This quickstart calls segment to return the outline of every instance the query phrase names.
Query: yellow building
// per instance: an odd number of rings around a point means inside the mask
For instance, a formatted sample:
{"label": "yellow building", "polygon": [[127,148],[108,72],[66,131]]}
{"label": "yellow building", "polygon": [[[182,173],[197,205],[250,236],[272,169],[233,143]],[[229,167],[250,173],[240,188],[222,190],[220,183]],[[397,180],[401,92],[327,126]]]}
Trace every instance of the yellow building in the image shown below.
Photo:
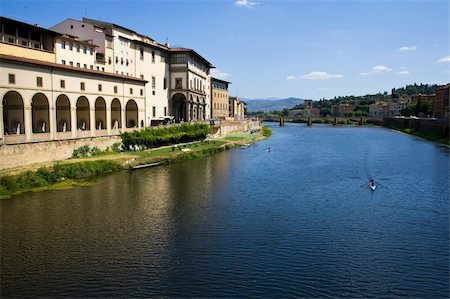
{"label": "yellow building", "polygon": [[215,78],[211,78],[211,119],[223,119],[229,116],[229,100],[228,85],[232,83]]}

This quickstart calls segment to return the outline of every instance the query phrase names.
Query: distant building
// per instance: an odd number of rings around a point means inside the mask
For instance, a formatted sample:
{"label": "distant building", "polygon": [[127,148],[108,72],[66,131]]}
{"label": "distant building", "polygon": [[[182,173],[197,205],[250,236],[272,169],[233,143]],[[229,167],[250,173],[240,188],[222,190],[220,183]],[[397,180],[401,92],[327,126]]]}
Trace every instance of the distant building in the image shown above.
{"label": "distant building", "polygon": [[331,114],[332,116],[341,117],[345,114],[354,110],[354,105],[348,104],[338,104],[336,105],[332,105],[331,110]]}
{"label": "distant building", "polygon": [[311,100],[305,100],[304,103],[304,109],[309,110],[313,108],[313,101]]}
{"label": "distant building", "polygon": [[231,97],[230,95],[229,100],[229,117],[235,118],[236,119],[240,119],[244,117],[245,117],[246,107],[246,103],[242,101],[237,97]]}
{"label": "distant building", "polygon": [[406,102],[400,101],[398,102],[379,102],[369,105],[369,117],[392,117],[399,116],[401,115],[401,111],[404,107],[406,104]]}
{"label": "distant building", "polygon": [[432,104],[433,103],[435,98],[435,94],[430,95],[422,94],[418,94],[416,95],[412,95],[411,98],[411,103],[416,104],[419,102],[419,99],[422,103],[425,102]]}
{"label": "distant building", "polygon": [[211,78],[211,119],[223,119],[229,116],[229,96],[228,87],[231,83],[226,81],[214,78]]}
{"label": "distant building", "polygon": [[433,117],[441,119],[449,119],[449,102],[450,84],[447,84],[447,85],[436,90],[435,101],[434,100],[433,111]]}

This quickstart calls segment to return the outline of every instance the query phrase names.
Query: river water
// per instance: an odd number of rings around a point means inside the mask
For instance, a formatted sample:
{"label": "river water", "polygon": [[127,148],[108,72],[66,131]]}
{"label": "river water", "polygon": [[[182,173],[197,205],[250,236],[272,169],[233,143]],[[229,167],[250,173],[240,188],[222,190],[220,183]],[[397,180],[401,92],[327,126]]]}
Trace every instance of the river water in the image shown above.
{"label": "river water", "polygon": [[[382,128],[314,126],[310,129],[300,124],[290,124],[283,128],[274,127],[274,136],[246,149],[235,149],[206,158],[143,170],[116,173],[100,179],[97,185],[66,190],[31,193],[1,201],[1,297],[194,297],[369,297],[449,298],[449,150],[429,142]],[[379,184],[375,193],[369,189],[367,183],[372,176]]]}

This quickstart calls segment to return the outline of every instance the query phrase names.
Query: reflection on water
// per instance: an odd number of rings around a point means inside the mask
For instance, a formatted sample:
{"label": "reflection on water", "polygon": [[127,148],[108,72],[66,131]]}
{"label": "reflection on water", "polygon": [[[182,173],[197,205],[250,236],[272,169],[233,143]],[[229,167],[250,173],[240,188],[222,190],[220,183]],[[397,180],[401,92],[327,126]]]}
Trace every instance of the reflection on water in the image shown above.
{"label": "reflection on water", "polygon": [[[1,297],[48,296],[87,297],[91,296],[128,297],[168,296],[237,297],[261,296],[268,297],[421,297],[448,298],[449,248],[449,151],[409,136],[378,128],[335,128],[323,126],[288,125],[280,130],[276,128],[273,137],[252,147],[220,153],[211,157],[155,168],[113,174],[101,179],[98,185],[62,191],[31,193],[1,202]],[[373,176],[380,186],[375,193],[368,190],[367,179]]]}

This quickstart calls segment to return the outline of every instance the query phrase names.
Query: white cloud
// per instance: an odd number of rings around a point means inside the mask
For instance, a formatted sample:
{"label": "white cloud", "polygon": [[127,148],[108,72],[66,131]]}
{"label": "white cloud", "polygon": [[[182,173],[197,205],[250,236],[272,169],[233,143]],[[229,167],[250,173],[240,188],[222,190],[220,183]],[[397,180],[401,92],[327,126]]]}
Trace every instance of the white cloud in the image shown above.
{"label": "white cloud", "polygon": [[392,71],[392,69],[388,67],[379,65],[374,67],[373,67],[370,72],[373,73],[379,73]]}
{"label": "white cloud", "polygon": [[396,74],[400,75],[409,75],[409,71],[401,71]]}
{"label": "white cloud", "polygon": [[400,69],[404,70],[408,68],[403,66],[401,67],[400,68]]}
{"label": "white cloud", "polygon": [[404,46],[400,48],[399,47],[398,51],[413,51],[417,49],[417,46]]}
{"label": "white cloud", "polygon": [[308,74],[306,74],[301,77],[302,79],[313,80],[320,80],[335,79],[344,78],[344,76],[340,74],[330,74],[326,72],[318,71],[314,71],[316,72],[311,72]]}
{"label": "white cloud", "polygon": [[448,57],[444,57],[437,61],[440,63],[449,63],[450,61],[450,56],[446,56]]}
{"label": "white cloud", "polygon": [[235,2],[235,6],[239,7],[243,7],[252,8],[257,5],[259,4],[259,3],[251,1],[252,0],[238,0],[236,1]]}
{"label": "white cloud", "polygon": [[362,72],[358,75],[363,76],[367,76],[371,74],[367,72],[366,72]]}
{"label": "white cloud", "polygon": [[286,80],[294,80],[297,78],[295,76],[289,75],[286,77]]}
{"label": "white cloud", "polygon": [[232,76],[231,75],[231,74],[226,73],[221,71],[218,69],[213,68],[210,72],[211,76],[215,78],[224,80]]}

